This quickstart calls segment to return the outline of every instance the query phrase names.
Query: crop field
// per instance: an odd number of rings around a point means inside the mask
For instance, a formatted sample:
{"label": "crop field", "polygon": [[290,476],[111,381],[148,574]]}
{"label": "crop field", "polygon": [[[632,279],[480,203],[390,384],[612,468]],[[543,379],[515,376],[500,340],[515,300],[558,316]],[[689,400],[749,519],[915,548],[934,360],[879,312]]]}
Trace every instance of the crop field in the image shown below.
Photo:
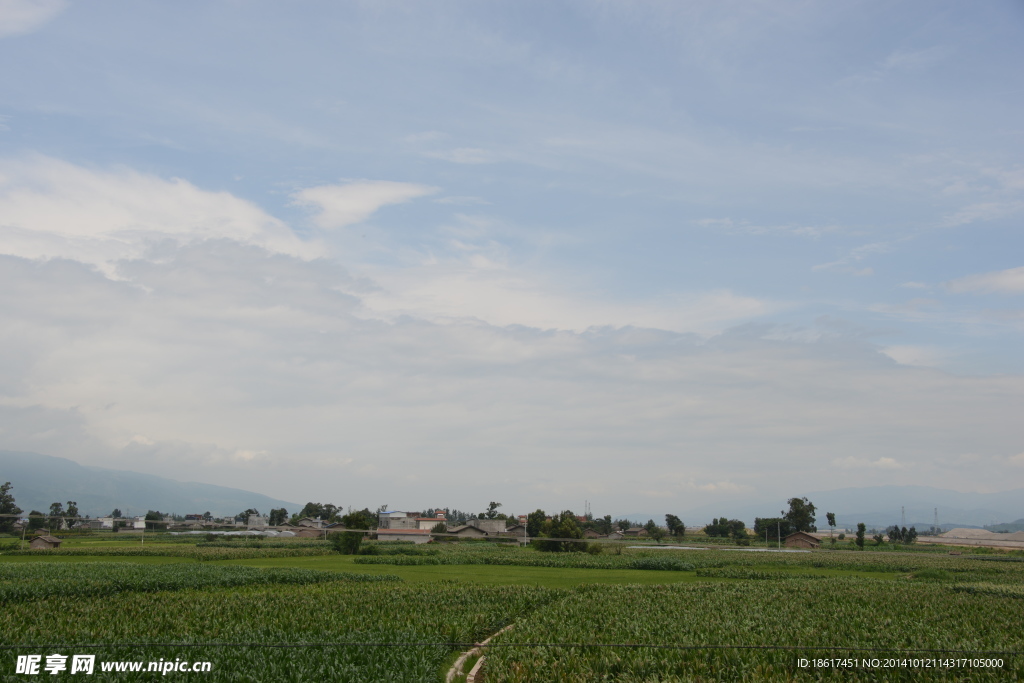
{"label": "crop field", "polygon": [[[487,651],[483,669],[487,681],[1024,680],[1024,570],[1024,560],[1008,554],[858,553],[828,551],[797,554],[626,549],[593,555],[541,553],[531,549],[480,544],[375,548],[369,555],[343,556],[307,543],[266,547],[203,547],[174,543],[146,545],[146,554],[130,554],[131,547],[0,553],[0,642],[23,648],[0,650],[0,680],[26,680],[14,673],[17,654],[94,653],[99,661],[207,660],[214,666],[210,674],[169,674],[204,681],[441,681],[458,652],[511,624]],[[800,668],[798,659],[853,657],[857,662],[898,657],[936,661],[984,655],[1002,660],[999,668]],[[146,675],[97,671],[94,680],[149,680]]]}

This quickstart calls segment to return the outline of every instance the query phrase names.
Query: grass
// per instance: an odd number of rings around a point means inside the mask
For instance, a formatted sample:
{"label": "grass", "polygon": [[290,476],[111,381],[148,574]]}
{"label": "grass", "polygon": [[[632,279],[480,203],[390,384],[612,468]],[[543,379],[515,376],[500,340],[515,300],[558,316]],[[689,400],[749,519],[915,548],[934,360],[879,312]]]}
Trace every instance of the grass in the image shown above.
{"label": "grass", "polygon": [[[324,571],[396,575],[411,583],[421,583],[453,580],[480,585],[522,585],[555,588],[572,588],[587,584],[621,585],[626,584],[653,585],[743,580],[739,578],[709,576],[702,577],[691,571],[660,571],[617,569],[581,569],[515,566],[511,565],[392,565],[355,564],[355,556],[333,554],[312,556],[270,557],[211,561],[207,564],[278,568],[298,568]],[[0,555],[0,562],[125,562],[156,565],[197,561],[193,558],[181,556],[94,556],[86,555],[48,556],[44,555],[20,556]],[[811,575],[833,577],[862,577],[880,579],[896,579],[900,574],[896,572],[781,566],[770,560],[747,567],[752,570],[783,572],[794,575]]]}

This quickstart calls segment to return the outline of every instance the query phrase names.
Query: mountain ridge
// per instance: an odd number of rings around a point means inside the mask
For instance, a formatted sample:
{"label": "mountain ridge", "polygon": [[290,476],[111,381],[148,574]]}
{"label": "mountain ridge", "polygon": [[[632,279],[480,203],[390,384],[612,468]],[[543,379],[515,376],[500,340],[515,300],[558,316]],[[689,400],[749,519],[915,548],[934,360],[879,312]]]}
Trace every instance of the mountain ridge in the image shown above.
{"label": "mountain ridge", "polygon": [[47,512],[52,502],[76,501],[81,515],[104,516],[117,507],[125,514],[143,514],[149,509],[182,514],[210,512],[216,516],[233,515],[252,507],[266,513],[272,508],[284,507],[291,513],[298,512],[304,506],[247,490],[196,482],[183,482],[156,475],[79,464],[71,459],[28,452],[0,450],[0,483],[11,481],[16,504],[27,513],[32,510]]}

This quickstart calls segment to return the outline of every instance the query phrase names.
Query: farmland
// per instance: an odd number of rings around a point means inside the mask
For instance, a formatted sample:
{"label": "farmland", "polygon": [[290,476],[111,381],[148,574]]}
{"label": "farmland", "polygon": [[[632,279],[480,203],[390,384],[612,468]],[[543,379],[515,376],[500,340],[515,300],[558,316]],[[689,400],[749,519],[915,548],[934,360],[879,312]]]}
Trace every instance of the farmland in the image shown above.
{"label": "farmland", "polygon": [[[287,681],[439,681],[459,651],[511,624],[488,651],[484,671],[491,681],[802,680],[932,680],[939,679],[1002,680],[1024,676],[1020,653],[1024,646],[1024,559],[1007,554],[950,556],[931,553],[814,552],[794,554],[618,549],[594,555],[542,553],[529,549],[478,544],[408,548],[380,546],[370,555],[342,556],[314,543],[257,547],[205,547],[201,544],[149,543],[144,548],[76,542],[58,551],[0,553],[0,638],[27,649],[2,651],[0,676],[12,681],[16,654],[49,654],[43,644],[60,644],[71,654],[75,645],[105,645],[87,650],[101,660],[203,659],[215,666],[202,680]],[[813,670],[796,667],[797,657],[938,656],[925,650],[1001,654],[1002,668],[959,670]]]}

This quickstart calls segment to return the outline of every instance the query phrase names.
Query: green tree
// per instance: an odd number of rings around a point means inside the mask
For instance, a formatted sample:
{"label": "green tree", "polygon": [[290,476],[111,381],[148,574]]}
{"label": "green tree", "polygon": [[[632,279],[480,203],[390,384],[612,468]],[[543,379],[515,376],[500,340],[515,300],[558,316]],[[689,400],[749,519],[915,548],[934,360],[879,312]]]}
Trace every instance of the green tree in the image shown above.
{"label": "green tree", "polygon": [[855,542],[857,547],[863,550],[865,542],[865,538],[866,526],[864,523],[858,523],[857,527],[856,538]]}
{"label": "green tree", "polygon": [[16,515],[20,515],[23,512],[21,508],[15,505],[15,498],[10,492],[13,486],[9,481],[0,486],[0,515],[13,515],[9,517],[0,516],[0,532],[10,532],[17,519]]}
{"label": "green tree", "polygon": [[44,528],[46,525],[46,517],[43,513],[33,509],[29,514],[28,530],[36,530]]}
{"label": "green tree", "polygon": [[[827,512],[826,515],[827,521],[830,528],[830,538],[832,538],[836,524],[836,520],[835,513],[831,512]],[[834,538],[833,541],[834,544]]]}
{"label": "green tree", "polygon": [[118,521],[123,517],[121,510],[116,507],[110,514],[111,518],[113,518],[112,527],[112,531],[117,532],[119,528],[123,528],[126,526],[126,522],[122,521]]}
{"label": "green tree", "polygon": [[816,508],[806,497],[802,498],[791,498],[788,502],[790,510],[785,514],[785,518],[790,521],[795,531],[810,532],[816,531],[816,526],[814,525]]}
{"label": "green tree", "polygon": [[288,519],[288,514],[286,508],[279,508],[271,510],[268,517],[268,523],[272,526],[278,526],[285,523]]}
{"label": "green tree", "polygon": [[[341,533],[332,534],[331,538],[335,549],[340,553],[353,555],[358,553],[364,534],[357,531],[346,531]],[[360,530],[368,530],[370,526],[366,516],[361,511],[344,515],[340,520],[345,529]]]}
{"label": "green tree", "polygon": [[610,514],[605,516],[594,521],[594,530],[603,535],[607,535],[611,533],[613,526],[612,518]]}
{"label": "green tree", "polygon": [[755,518],[754,533],[759,538],[767,538],[769,542],[776,541],[776,542],[794,532],[794,530],[790,521],[782,516],[775,518]]}
{"label": "green tree", "polygon": [[537,549],[546,552],[552,552],[585,551],[587,546],[586,541],[562,540],[544,540],[548,539],[583,539],[583,531],[579,526],[577,518],[572,511],[566,510],[544,522],[539,535],[535,542]]}
{"label": "green tree", "polygon": [[63,505],[57,501],[51,504],[49,513],[50,515],[50,529],[58,530],[62,528],[64,512]]}
{"label": "green tree", "polygon": [[245,524],[249,524],[249,518],[252,516],[261,516],[258,510],[254,508],[250,508],[236,515],[236,519],[240,518]]}
{"label": "green tree", "polygon": [[[320,503],[308,502],[303,508],[293,519],[297,520],[306,517],[314,519],[319,518],[323,521],[330,523],[339,522],[342,509],[330,503],[324,504]],[[381,508],[386,511],[386,505]]]}
{"label": "green tree", "polygon": [[733,538],[737,539],[746,538],[746,530],[744,521],[734,519],[730,520],[725,517],[713,519],[712,524],[705,526],[703,530],[705,534],[710,537]]}
{"label": "green tree", "polygon": [[145,520],[145,530],[150,531],[158,531],[166,525],[158,523],[163,521],[164,516],[160,511],[148,510],[144,518]]}
{"label": "green tree", "polygon": [[75,525],[79,516],[79,511],[77,507],[77,502],[73,501],[67,501],[67,508],[65,512],[66,517],[65,524],[69,529]]}
{"label": "green tree", "polygon": [[547,516],[544,510],[539,509],[527,515],[527,537],[534,538],[541,536],[543,528],[547,520]]}
{"label": "green tree", "polygon": [[649,537],[660,543],[661,540],[664,536],[664,531],[651,519],[643,526]]}
{"label": "green tree", "polygon": [[443,534],[447,533],[447,526],[445,522],[440,522],[433,526],[430,532],[438,534]]}
{"label": "green tree", "polygon": [[503,505],[498,502],[491,501],[488,506],[486,513],[484,513],[487,519],[495,519],[498,513],[497,510]]}
{"label": "green tree", "polygon": [[683,538],[685,535],[685,525],[679,517],[671,514],[666,514],[665,518],[666,520],[666,526],[669,533],[679,538]]}
{"label": "green tree", "polygon": [[207,511],[202,515],[202,519],[207,522],[213,521],[213,517],[211,511]]}

